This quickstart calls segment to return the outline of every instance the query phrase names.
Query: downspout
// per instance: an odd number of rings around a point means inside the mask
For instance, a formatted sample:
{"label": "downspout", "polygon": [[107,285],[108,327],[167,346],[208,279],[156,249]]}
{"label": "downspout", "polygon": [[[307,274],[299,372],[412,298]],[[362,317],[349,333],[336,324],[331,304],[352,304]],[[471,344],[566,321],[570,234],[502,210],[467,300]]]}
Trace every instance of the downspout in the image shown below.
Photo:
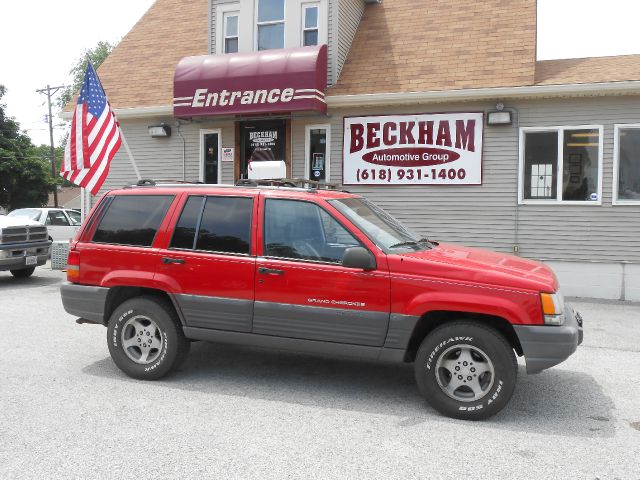
{"label": "downspout", "polygon": [[182,135],[181,128],[180,130],[181,124],[179,120],[177,122],[177,132],[180,137],[182,140],[182,182],[186,181],[186,142],[184,136]]}

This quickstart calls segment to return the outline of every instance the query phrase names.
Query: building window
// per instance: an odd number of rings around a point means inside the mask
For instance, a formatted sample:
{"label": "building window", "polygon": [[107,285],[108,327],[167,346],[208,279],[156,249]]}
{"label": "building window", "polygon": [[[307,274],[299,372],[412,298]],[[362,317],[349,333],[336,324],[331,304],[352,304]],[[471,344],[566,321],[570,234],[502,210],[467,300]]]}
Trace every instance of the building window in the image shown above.
{"label": "building window", "polygon": [[634,125],[615,125],[615,136],[613,202],[617,204],[640,204],[640,124]]}
{"label": "building window", "polygon": [[318,45],[318,33],[319,29],[318,25],[319,19],[319,4],[310,4],[308,5],[303,5],[302,32],[302,46],[307,46]]}
{"label": "building window", "polygon": [[534,128],[521,130],[520,191],[519,199],[524,203],[570,202],[592,204],[601,204],[602,146],[602,127],[587,126],[583,127],[557,127],[541,129]]}
{"label": "building window", "polygon": [[234,53],[238,52],[239,32],[238,20],[239,16],[238,12],[230,12],[224,14],[224,53]]}
{"label": "building window", "polygon": [[277,49],[284,48],[285,42],[284,38],[285,34],[285,0],[258,0],[257,17],[257,50]]}
{"label": "building window", "polygon": [[329,156],[330,134],[330,129],[329,125],[309,125],[306,127],[305,144],[306,157],[305,170],[305,175],[307,179],[325,182],[330,180],[329,171]]}

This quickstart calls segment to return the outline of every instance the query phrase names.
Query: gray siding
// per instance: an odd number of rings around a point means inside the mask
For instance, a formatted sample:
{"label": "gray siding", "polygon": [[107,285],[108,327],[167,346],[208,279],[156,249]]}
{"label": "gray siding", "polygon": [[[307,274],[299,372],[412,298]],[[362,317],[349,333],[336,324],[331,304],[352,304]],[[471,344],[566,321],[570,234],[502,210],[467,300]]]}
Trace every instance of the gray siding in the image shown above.
{"label": "gray siding", "polygon": [[[479,186],[348,186],[349,191],[365,195],[420,233],[441,241],[458,243],[508,252],[517,244],[523,257],[555,260],[640,262],[640,206],[612,206],[613,128],[614,123],[640,123],[640,100],[633,97],[608,98],[558,99],[522,101],[506,104],[519,112],[512,127],[484,127],[483,164],[483,184]],[[603,159],[603,205],[518,205],[518,163],[519,127],[569,125],[592,124],[604,126]],[[494,108],[495,103],[448,104],[339,110],[331,110],[329,119],[314,118],[294,121],[292,146],[294,162],[304,159],[304,125],[308,123],[331,123],[331,182],[340,184],[342,180],[342,137],[344,116],[400,113],[462,111],[486,111]],[[304,165],[294,165],[294,175],[304,174]]]}
{"label": "gray siding", "polygon": [[[176,121],[170,118],[159,118],[151,120],[124,120],[120,122],[123,131],[142,177],[159,180],[183,180],[183,143],[179,134]],[[222,122],[214,122],[182,124],[179,129],[185,140],[184,180],[189,181],[198,181],[200,164],[200,129],[222,129],[222,147],[234,147],[234,123],[227,121]],[[109,174],[99,194],[100,195],[106,191],[136,182],[136,176],[125,149],[121,147],[111,163]],[[164,122],[172,126],[172,135],[168,138],[151,138],[147,131],[148,126],[160,123]],[[233,183],[233,163],[222,162],[222,183]]]}
{"label": "gray siding", "polygon": [[331,83],[335,83],[339,77],[342,68],[345,62],[365,7],[364,0],[333,0],[338,3],[337,36],[334,40],[334,67],[333,65],[334,81]]}

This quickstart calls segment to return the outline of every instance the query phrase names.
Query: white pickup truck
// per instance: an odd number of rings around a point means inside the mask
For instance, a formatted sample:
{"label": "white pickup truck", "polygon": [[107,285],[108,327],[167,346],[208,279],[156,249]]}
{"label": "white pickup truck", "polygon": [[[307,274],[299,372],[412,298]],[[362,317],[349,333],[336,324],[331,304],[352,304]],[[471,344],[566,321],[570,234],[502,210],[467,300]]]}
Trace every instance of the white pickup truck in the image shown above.
{"label": "white pickup truck", "polygon": [[51,244],[46,226],[42,225],[35,221],[19,217],[9,217],[0,215],[0,271],[9,270],[15,278],[26,278],[33,274],[36,267],[47,262]]}

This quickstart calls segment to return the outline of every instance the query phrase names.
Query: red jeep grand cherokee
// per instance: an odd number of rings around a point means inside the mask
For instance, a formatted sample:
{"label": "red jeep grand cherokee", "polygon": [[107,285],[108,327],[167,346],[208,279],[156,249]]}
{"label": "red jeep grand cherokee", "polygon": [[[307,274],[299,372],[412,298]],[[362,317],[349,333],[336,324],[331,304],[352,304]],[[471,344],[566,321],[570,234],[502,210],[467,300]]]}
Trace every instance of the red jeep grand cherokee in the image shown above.
{"label": "red jeep grand cherokee", "polygon": [[68,282],[60,289],[65,310],[86,322],[106,324],[108,348],[116,365],[128,375],[140,379],[158,379],[175,369],[186,358],[191,340],[213,341],[394,362],[414,362],[417,387],[435,409],[451,417],[478,420],[495,414],[507,404],[515,386],[517,370],[516,354],[525,357],[528,374],[542,371],[567,359],[582,341],[582,318],[563,302],[554,273],[543,264],[503,254],[434,242],[417,236],[392,217],[362,197],[305,182],[302,189],[287,181],[272,181],[234,186],[142,183],[138,186],[109,192],[97,204],[69,249]]}

